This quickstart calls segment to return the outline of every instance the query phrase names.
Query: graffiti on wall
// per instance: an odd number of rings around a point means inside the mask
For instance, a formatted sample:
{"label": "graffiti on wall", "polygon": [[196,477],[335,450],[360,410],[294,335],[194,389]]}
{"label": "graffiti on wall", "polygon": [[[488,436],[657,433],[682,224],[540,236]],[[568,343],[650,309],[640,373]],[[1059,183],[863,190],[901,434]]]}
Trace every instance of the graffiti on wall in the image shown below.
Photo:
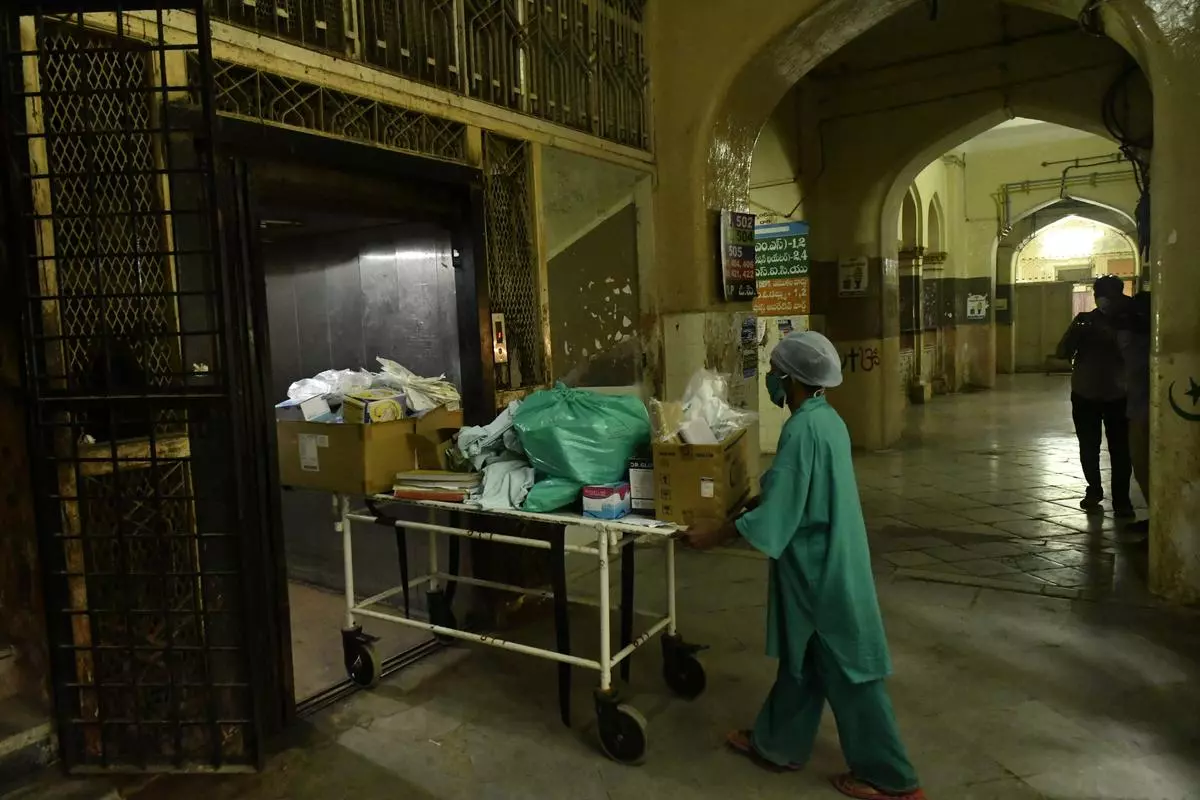
{"label": "graffiti on wall", "polygon": [[852,348],[842,356],[842,372],[859,373],[857,372],[870,373],[881,365],[881,360],[878,348],[872,347]]}
{"label": "graffiti on wall", "polygon": [[1172,382],[1168,390],[1168,400],[1173,411],[1181,418],[1193,422],[1200,422],[1200,386],[1194,378],[1188,377],[1189,388],[1181,394],[1190,399],[1190,410],[1185,408],[1176,400],[1175,393],[1176,381]]}

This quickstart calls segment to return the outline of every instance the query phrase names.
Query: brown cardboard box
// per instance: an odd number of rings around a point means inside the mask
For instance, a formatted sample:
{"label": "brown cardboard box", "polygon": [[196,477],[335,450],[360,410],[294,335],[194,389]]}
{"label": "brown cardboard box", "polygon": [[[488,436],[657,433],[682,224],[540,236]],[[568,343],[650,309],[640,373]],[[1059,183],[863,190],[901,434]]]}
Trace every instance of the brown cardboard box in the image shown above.
{"label": "brown cardboard box", "polygon": [[360,495],[391,491],[396,473],[418,469],[438,469],[438,447],[462,426],[462,412],[439,408],[421,418],[363,424],[343,423],[339,424],[293,421],[277,421],[277,442],[281,485]]}
{"label": "brown cardboard box", "polygon": [[659,520],[686,525],[702,520],[725,521],[748,497],[750,492],[749,459],[749,437],[744,430],[716,445],[688,445],[676,443],[655,443],[653,452],[656,493],[656,515]]}

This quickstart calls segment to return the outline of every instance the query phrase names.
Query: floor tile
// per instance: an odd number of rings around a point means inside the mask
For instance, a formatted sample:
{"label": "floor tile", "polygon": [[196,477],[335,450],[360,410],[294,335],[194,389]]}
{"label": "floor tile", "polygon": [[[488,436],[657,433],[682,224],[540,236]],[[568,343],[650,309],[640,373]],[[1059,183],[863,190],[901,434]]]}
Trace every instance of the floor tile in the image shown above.
{"label": "floor tile", "polygon": [[958,561],[975,560],[979,558],[978,554],[964,547],[956,545],[951,546],[930,548],[922,551],[936,558],[940,561],[953,563]]}
{"label": "floor tile", "polygon": [[1013,510],[1014,506],[991,506],[977,509],[966,509],[956,512],[976,522],[994,524],[1005,521],[1028,519],[1028,516],[1020,512]]}
{"label": "floor tile", "polygon": [[1114,520],[1096,515],[1078,514],[1047,518],[1050,522],[1084,532],[1114,531],[1117,526]]}
{"label": "floor tile", "polygon": [[1056,486],[1045,486],[1026,489],[1021,492],[1028,495],[1032,498],[1042,501],[1056,501],[1077,500],[1079,496],[1077,492],[1072,488],[1064,488]]}
{"label": "floor tile", "polygon": [[1078,533],[1076,529],[1043,519],[1021,519],[996,522],[992,525],[997,529],[1027,538],[1050,538],[1058,536],[1072,535]]}
{"label": "floor tile", "polygon": [[1059,516],[1063,516],[1062,510],[1062,506],[1056,503],[1047,501],[1032,501],[1034,502],[1022,503],[1006,506],[1010,510],[1018,512],[1029,518],[1040,519]]}
{"label": "floor tile", "polygon": [[928,565],[937,565],[945,562],[923,552],[912,550],[886,553],[882,554],[882,558],[895,566],[904,567],[922,567]]}
{"label": "floor tile", "polygon": [[1095,582],[1097,578],[1092,578],[1082,570],[1070,568],[1059,568],[1061,569],[1033,570],[1029,573],[1052,584],[1067,588],[1077,588]]}
{"label": "floor tile", "polygon": [[1030,502],[1032,497],[1024,493],[1005,490],[1006,491],[986,491],[967,495],[970,499],[979,501],[994,506],[1002,506]]}
{"label": "floor tile", "polygon": [[987,542],[966,546],[966,548],[982,557],[994,558],[1019,556],[1025,554],[1026,550],[1022,547],[1016,544],[1005,542]]}
{"label": "floor tile", "polygon": [[922,513],[900,514],[894,515],[903,521],[920,528],[939,528],[952,529],[956,526],[973,524],[975,520],[969,519],[957,513],[942,511],[927,511]]}
{"label": "floor tile", "polygon": [[982,559],[973,561],[956,562],[955,566],[968,574],[983,577],[1005,576],[1019,573],[1020,571],[995,559]]}

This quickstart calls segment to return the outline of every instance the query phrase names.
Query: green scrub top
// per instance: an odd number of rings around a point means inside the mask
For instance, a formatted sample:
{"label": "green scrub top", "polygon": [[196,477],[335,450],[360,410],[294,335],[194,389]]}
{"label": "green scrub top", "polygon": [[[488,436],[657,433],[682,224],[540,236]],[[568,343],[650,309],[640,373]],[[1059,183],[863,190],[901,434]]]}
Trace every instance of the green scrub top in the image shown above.
{"label": "green scrub top", "polygon": [[762,479],[762,504],[739,518],[736,524],[741,536],[770,558],[767,654],[783,660],[798,677],[802,672],[807,648],[814,633],[826,645],[849,680],[857,684],[882,679],[891,673],[891,664],[876,593],[865,526],[852,463],[850,439],[844,422],[824,397],[812,397],[796,410],[783,428],[773,466]]}

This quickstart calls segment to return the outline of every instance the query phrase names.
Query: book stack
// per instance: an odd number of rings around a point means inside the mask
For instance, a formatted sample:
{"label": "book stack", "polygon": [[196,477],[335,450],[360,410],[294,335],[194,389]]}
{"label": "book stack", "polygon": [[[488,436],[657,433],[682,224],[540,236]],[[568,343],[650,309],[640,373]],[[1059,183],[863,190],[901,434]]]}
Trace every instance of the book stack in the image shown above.
{"label": "book stack", "polygon": [[482,477],[479,473],[464,473],[443,471],[422,470],[409,472],[397,473],[392,495],[397,499],[460,503],[467,501],[471,496],[479,493]]}

